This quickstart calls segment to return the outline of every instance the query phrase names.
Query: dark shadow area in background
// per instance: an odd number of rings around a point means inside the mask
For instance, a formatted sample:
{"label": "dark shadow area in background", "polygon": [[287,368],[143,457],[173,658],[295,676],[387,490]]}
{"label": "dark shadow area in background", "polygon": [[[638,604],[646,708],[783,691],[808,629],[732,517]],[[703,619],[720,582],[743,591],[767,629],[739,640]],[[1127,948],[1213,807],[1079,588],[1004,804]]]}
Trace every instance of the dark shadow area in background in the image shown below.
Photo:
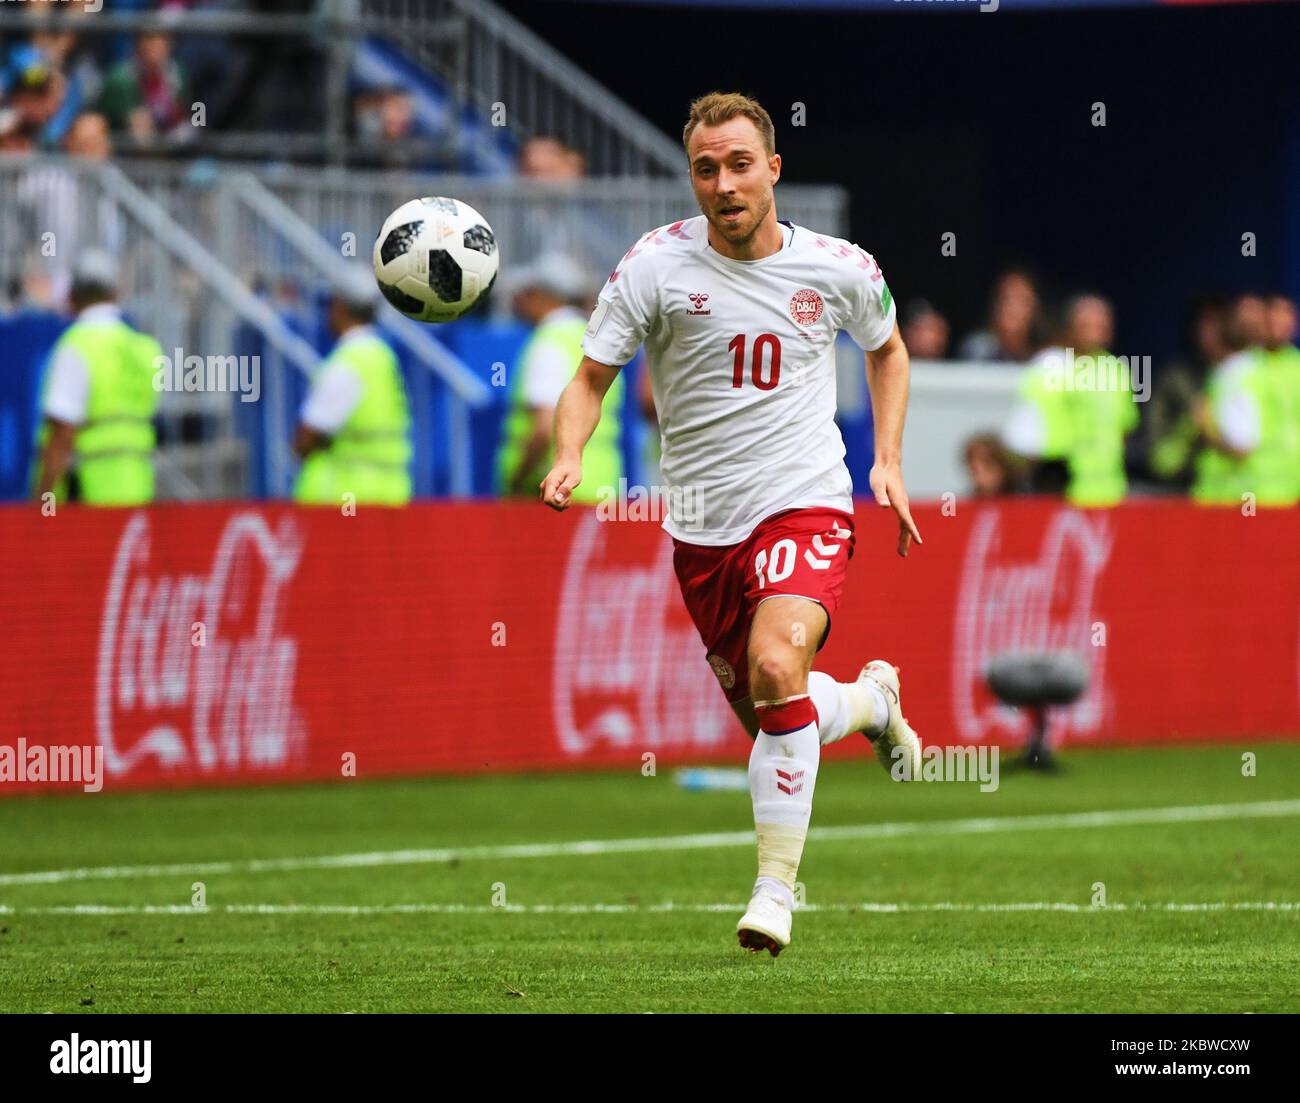
{"label": "dark shadow area in background", "polygon": [[[879,258],[900,301],[924,295],[950,316],[957,336],[978,326],[994,275],[1008,261],[1029,261],[1044,277],[1050,299],[1080,289],[1097,289],[1117,305],[1116,353],[1166,358],[1181,347],[1188,298],[1197,291],[1300,286],[1300,6],[1281,4],[1013,12],[1010,0],[997,12],[948,9],[861,12],[574,3],[563,0],[503,0],[505,7],[670,135],[679,135],[691,97],[717,87],[756,95],[774,115],[787,181],[841,183],[851,194],[851,236]],[[807,126],[790,126],[792,102],[807,104]],[[1241,234],[1257,234],[1258,256],[1242,258]],[[940,236],[957,234],[957,257],[940,256]],[[1106,103],[1107,127],[1092,126],[1092,103]]]}

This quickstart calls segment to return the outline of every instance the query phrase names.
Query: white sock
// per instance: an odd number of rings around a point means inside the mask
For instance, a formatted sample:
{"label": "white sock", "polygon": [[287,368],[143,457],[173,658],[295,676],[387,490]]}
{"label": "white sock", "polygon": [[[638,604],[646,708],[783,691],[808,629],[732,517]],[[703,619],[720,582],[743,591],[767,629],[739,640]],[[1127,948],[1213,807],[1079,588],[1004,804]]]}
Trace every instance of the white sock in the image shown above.
{"label": "white sock", "polygon": [[760,729],[752,748],[748,770],[758,846],[758,878],[771,877],[793,891],[812,809],[812,801],[820,755],[817,723],[810,723],[803,727],[780,735],[770,735]]}
{"label": "white sock", "polygon": [[883,730],[888,721],[888,703],[882,690],[871,683],[839,683],[823,672],[811,671],[808,678],[808,691],[818,711],[820,741],[822,746],[837,742],[855,731],[876,734]]}

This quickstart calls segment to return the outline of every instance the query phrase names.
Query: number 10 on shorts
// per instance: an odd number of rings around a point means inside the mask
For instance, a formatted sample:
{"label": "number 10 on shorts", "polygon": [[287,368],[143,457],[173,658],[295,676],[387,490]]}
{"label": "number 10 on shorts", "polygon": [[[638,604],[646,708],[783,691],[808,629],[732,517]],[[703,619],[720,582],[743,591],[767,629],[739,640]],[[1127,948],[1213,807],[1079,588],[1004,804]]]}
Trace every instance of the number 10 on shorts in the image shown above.
{"label": "number 10 on shorts", "polygon": [[[798,549],[795,541],[790,538],[781,538],[769,548],[760,549],[755,558],[755,572],[761,590],[769,583],[777,583],[785,580],[792,574],[797,562]],[[821,534],[814,535],[811,539],[812,546],[804,550],[803,557],[809,568],[819,571],[827,570],[831,566],[833,558],[843,547],[838,538],[848,537],[849,532],[837,525],[833,532],[834,538],[828,540]]]}
{"label": "number 10 on shorts", "polygon": [[760,549],[755,559],[755,571],[759,584],[759,589],[763,589],[768,582],[775,583],[785,580],[793,571],[796,560],[797,549],[794,541],[789,538],[783,538],[774,543],[770,549]]}

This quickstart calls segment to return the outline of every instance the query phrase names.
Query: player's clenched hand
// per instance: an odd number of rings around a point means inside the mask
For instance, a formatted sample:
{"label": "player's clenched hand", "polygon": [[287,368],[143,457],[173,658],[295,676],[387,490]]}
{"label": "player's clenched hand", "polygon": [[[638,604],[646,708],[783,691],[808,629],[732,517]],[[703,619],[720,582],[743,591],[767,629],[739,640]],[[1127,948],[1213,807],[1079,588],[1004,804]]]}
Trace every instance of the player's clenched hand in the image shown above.
{"label": "player's clenched hand", "polygon": [[578,486],[583,478],[580,464],[569,461],[557,461],[540,485],[540,498],[546,504],[559,511],[567,509],[571,502],[571,491]]}
{"label": "player's clenched hand", "polygon": [[894,509],[899,521],[899,537],[897,549],[899,555],[906,558],[913,540],[920,546],[922,539],[910,513],[909,503],[900,468],[895,464],[876,464],[870,471],[869,484],[877,502],[880,506]]}

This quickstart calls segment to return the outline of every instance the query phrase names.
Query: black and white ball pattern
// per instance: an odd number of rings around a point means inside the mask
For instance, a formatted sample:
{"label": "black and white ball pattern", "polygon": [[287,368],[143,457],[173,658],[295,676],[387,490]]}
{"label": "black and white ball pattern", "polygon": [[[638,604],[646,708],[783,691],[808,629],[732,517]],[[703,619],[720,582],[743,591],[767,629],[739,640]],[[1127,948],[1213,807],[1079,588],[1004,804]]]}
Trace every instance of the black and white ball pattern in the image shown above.
{"label": "black and white ball pattern", "polygon": [[487,221],[469,205],[449,197],[426,197],[406,203],[387,218],[375,243],[373,261],[379,287],[388,301],[401,312],[419,320],[433,322],[454,320],[471,308],[493,285],[500,266],[496,237]]}

